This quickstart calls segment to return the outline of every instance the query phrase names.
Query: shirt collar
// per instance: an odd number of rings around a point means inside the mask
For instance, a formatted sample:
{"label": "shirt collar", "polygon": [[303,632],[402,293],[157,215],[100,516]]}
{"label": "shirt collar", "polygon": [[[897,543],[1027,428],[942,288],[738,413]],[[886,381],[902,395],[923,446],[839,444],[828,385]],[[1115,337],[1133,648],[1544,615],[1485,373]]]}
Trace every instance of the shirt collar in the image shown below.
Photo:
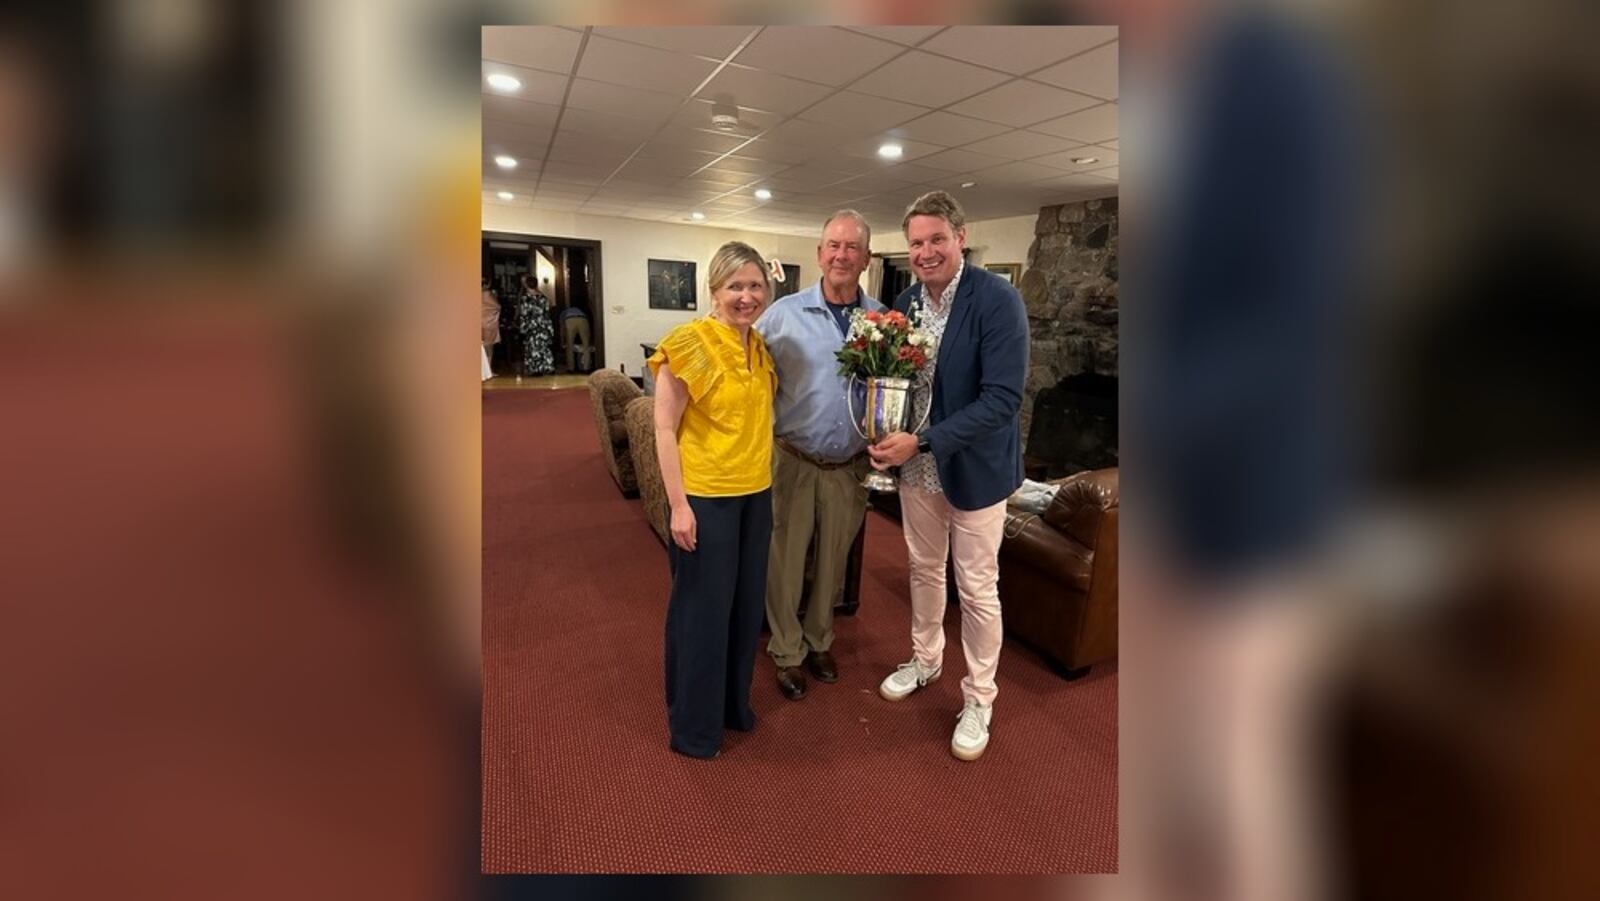
{"label": "shirt collar", "polygon": [[[964,258],[958,265],[957,271],[939,298],[937,298],[939,310],[938,311],[941,315],[947,312],[951,304],[946,299],[953,300],[965,267]],[[923,283],[921,293],[923,301],[927,303],[930,299],[930,292],[927,285]]]}

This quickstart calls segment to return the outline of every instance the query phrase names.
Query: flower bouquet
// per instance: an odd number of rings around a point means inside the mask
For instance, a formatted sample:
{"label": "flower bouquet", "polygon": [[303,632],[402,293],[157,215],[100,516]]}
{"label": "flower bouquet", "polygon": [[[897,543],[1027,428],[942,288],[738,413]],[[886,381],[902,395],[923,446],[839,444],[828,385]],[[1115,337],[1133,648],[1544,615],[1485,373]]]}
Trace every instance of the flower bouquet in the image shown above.
{"label": "flower bouquet", "polygon": [[[858,434],[874,443],[889,434],[906,429],[912,378],[927,365],[929,353],[933,352],[926,336],[914,328],[904,314],[896,311],[863,313],[858,310],[853,314],[850,331],[836,356],[839,362],[839,374],[850,379],[852,388],[846,403],[853,403],[855,379],[863,379],[866,385],[865,429],[857,425]],[[896,491],[894,479],[885,472],[871,472],[862,482],[867,489],[888,492]]]}

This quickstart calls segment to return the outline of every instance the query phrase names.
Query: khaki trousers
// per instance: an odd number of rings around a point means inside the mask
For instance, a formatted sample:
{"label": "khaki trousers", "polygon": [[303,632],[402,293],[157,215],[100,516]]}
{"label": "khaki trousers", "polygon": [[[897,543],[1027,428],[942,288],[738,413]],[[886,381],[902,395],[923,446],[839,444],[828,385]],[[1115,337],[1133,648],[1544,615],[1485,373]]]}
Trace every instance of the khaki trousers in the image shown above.
{"label": "khaki trousers", "polygon": [[[863,460],[835,469],[823,469],[775,445],[773,455],[773,526],[767,578],[766,614],[771,633],[768,650],[778,667],[799,666],[809,651],[829,651],[833,643],[833,604],[842,596],[849,552],[865,515],[867,492],[860,484],[868,466]],[[814,535],[816,539],[815,568],[803,624],[798,613],[804,583],[806,556]]]}
{"label": "khaki trousers", "polygon": [[961,607],[963,648],[968,672],[961,684],[963,698],[991,705],[997,694],[995,679],[1003,638],[1001,608],[998,593],[998,554],[1005,527],[1006,501],[973,512],[953,508],[942,493],[931,493],[902,482],[899,486],[905,539],[907,544],[912,610],[912,644],[916,659],[926,670],[941,667],[945,642],[943,622],[947,601],[945,578],[947,553],[953,565]]}

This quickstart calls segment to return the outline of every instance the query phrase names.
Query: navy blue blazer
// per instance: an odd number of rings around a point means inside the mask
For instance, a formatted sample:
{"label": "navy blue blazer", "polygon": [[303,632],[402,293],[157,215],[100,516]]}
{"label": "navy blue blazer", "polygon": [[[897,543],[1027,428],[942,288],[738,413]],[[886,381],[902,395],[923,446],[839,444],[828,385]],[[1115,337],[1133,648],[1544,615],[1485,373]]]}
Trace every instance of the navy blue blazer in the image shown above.
{"label": "navy blue blazer", "polygon": [[[1025,305],[1015,288],[995,275],[968,263],[962,272],[946,328],[938,352],[928,424],[922,433],[931,445],[943,491],[953,508],[974,511],[998,503],[1014,492],[1023,482],[1022,443],[1018,418],[1028,366],[1029,332]],[[895,300],[894,309],[907,314],[922,293],[922,284],[915,283]]]}

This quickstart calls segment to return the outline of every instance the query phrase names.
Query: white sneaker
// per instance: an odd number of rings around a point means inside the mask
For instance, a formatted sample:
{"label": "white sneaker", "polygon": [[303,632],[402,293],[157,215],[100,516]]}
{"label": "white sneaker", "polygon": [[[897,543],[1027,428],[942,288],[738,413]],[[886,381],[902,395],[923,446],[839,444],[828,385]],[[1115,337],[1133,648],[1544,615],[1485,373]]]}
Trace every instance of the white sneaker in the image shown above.
{"label": "white sneaker", "polygon": [[910,662],[899,665],[896,671],[883,680],[879,689],[881,697],[891,701],[897,701],[903,699],[922,687],[938,679],[942,672],[942,667],[930,670],[924,669],[919,662],[914,659]]}
{"label": "white sneaker", "polygon": [[967,761],[975,760],[984,752],[989,740],[992,706],[982,704],[974,700],[968,700],[958,718],[958,724],[953,735],[951,745],[952,752],[957,758]]}

